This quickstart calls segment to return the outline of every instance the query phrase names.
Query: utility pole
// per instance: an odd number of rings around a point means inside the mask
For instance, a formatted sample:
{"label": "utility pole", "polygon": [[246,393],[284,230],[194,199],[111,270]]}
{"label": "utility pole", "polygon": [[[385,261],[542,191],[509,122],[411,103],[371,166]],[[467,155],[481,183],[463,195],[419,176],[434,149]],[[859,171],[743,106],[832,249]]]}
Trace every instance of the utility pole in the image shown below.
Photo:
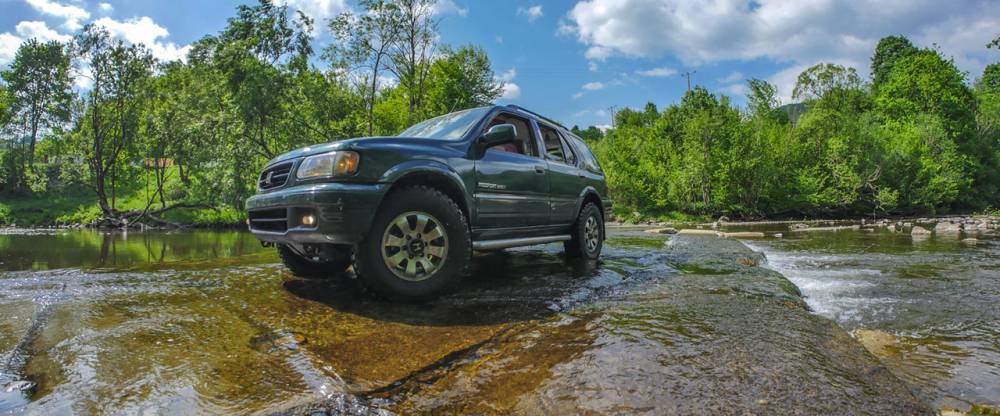
{"label": "utility pole", "polygon": [[698,71],[694,70],[696,71],[690,71],[680,74],[681,76],[686,77],[687,81],[687,90],[690,91],[691,89],[691,75],[695,74]]}
{"label": "utility pole", "polygon": [[615,126],[615,120],[616,108],[618,107],[613,105],[609,107],[609,109],[611,117],[611,125],[613,129]]}

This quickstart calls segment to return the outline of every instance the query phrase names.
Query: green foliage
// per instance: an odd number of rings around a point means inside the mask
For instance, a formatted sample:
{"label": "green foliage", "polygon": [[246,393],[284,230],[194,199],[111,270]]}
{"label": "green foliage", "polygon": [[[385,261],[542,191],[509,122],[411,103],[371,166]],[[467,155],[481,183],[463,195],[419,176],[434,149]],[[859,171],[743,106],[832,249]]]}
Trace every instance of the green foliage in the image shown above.
{"label": "green foliage", "polygon": [[832,64],[818,64],[800,74],[793,96],[805,101],[802,105],[779,107],[775,87],[761,80],[749,80],[746,111],[739,111],[724,97],[717,97],[700,88],[692,89],[681,101],[659,112],[650,104],[642,111],[624,109],[615,115],[615,125],[594,148],[605,170],[618,213],[624,218],[656,216],[677,211],[707,216],[726,215],[748,217],[814,215],[832,216],[887,213],[935,213],[997,205],[998,157],[1000,150],[1000,96],[992,86],[997,67],[988,67],[973,92],[965,83],[963,74],[935,50],[917,50],[904,38],[886,38],[873,58],[873,71],[881,73],[882,83],[875,90],[861,80],[854,69]]}
{"label": "green foliage", "polygon": [[876,88],[886,81],[895,64],[902,58],[912,55],[918,51],[907,38],[900,36],[889,36],[881,39],[878,43],[871,59],[871,70],[873,83]]}
{"label": "green foliage", "polygon": [[464,46],[454,50],[448,47],[442,48],[441,53],[442,57],[434,62],[431,66],[429,78],[430,86],[427,92],[427,100],[432,114],[443,114],[461,109],[485,105],[500,97],[503,90],[503,85],[495,80],[489,59],[485,51],[481,47],[473,46]]}

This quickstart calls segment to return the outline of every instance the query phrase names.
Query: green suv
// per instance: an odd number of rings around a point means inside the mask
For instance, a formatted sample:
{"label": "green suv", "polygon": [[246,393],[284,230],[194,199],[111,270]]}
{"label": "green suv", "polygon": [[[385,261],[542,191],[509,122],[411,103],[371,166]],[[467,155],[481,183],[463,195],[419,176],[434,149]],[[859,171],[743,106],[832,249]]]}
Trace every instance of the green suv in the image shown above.
{"label": "green suv", "polygon": [[341,274],[352,264],[359,281],[366,287],[390,299],[417,301],[432,298],[452,288],[467,272],[472,252],[563,241],[567,256],[595,260],[600,254],[605,234],[604,221],[611,208],[603,173],[586,143],[559,124],[518,106],[491,106],[465,110],[430,119],[406,129],[399,136],[354,139],[302,148],[271,159],[259,177],[257,194],[247,200],[249,229],[259,241],[275,245],[284,264],[295,274],[305,276]]}

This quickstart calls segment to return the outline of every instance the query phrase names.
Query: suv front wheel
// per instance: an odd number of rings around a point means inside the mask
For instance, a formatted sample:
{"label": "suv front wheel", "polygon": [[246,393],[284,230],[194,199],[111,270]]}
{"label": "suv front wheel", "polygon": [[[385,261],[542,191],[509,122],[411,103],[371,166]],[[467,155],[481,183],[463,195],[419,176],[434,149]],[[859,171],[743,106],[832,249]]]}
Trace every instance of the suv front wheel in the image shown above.
{"label": "suv front wheel", "polygon": [[375,216],[371,230],[355,252],[355,270],[361,283],[378,294],[391,299],[407,301],[421,301],[433,298],[453,288],[461,279],[465,273],[470,260],[471,244],[467,221],[457,204],[446,195],[435,189],[423,186],[414,186],[393,192],[388,196]]}
{"label": "suv front wheel", "polygon": [[599,257],[603,245],[604,237],[604,229],[603,218],[599,208],[593,203],[587,203],[581,210],[576,222],[573,226],[571,232],[572,239],[564,243],[565,252],[568,257],[577,258],[581,258],[593,260]]}

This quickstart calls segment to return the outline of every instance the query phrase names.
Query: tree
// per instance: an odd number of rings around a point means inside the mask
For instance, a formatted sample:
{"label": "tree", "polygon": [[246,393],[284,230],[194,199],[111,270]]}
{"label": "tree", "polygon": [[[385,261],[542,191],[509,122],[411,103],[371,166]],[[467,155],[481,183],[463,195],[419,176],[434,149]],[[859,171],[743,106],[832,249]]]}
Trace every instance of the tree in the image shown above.
{"label": "tree", "polygon": [[757,79],[750,79],[747,83],[749,90],[746,96],[748,108],[751,114],[769,117],[773,114],[775,109],[781,104],[777,96],[777,90],[775,86],[763,80]]}
{"label": "tree", "polygon": [[397,41],[391,52],[391,64],[389,68],[399,81],[399,86],[405,90],[408,102],[408,113],[412,119],[423,105],[426,81],[429,74],[430,62],[435,50],[437,34],[437,23],[434,19],[434,7],[437,0],[398,0],[400,29]]}
{"label": "tree", "polygon": [[987,45],[988,48],[994,48],[992,47],[1000,48],[1000,36],[999,36],[996,38],[988,44]]}
{"label": "tree", "polygon": [[1000,63],[992,63],[994,64],[987,65],[982,75],[976,83],[976,88],[983,93],[994,94],[1000,94]]}
{"label": "tree", "polygon": [[432,105],[431,111],[435,114],[442,114],[472,107],[487,105],[501,96],[503,92],[503,84],[497,81],[488,56],[482,48],[475,46],[464,46],[454,50],[448,47],[443,47],[439,57],[431,66],[429,78],[428,98]]}
{"label": "tree", "polygon": [[863,84],[861,79],[854,68],[847,68],[833,63],[822,63],[813,66],[800,73],[793,91],[792,98],[797,100],[810,101],[818,100],[831,93],[835,93],[839,91],[857,91],[861,89]]}
{"label": "tree", "polygon": [[15,123],[21,127],[21,133],[27,136],[29,144],[26,156],[29,168],[34,165],[35,150],[39,136],[52,127],[67,122],[69,115],[69,107],[72,97],[69,58],[62,44],[56,41],[42,43],[34,39],[28,39],[18,50],[9,70],[3,71],[2,78],[6,83],[11,98],[10,115]]}
{"label": "tree", "polygon": [[914,54],[918,51],[906,37],[900,36],[890,36],[880,39],[871,60],[871,70],[873,83],[876,88],[884,83],[887,79],[894,65],[901,59]]}
{"label": "tree", "polygon": [[381,73],[390,67],[389,53],[396,45],[401,33],[402,15],[398,6],[395,2],[384,0],[362,0],[358,3],[364,11],[359,15],[346,13],[330,21],[329,29],[335,40],[326,50],[323,56],[334,65],[347,70],[357,67],[366,67],[369,71],[365,80],[368,86],[366,96],[368,134],[372,136],[374,129],[374,110]]}
{"label": "tree", "polygon": [[599,128],[592,125],[585,129],[581,129],[575,125],[571,128],[571,132],[584,140],[592,145],[597,142],[601,140],[604,136],[604,132]]}
{"label": "tree", "polygon": [[142,45],[127,45],[120,40],[112,40],[107,30],[95,25],[89,25],[73,40],[78,58],[89,66],[91,73],[92,88],[86,95],[86,107],[84,115],[78,122],[82,151],[88,161],[94,190],[97,195],[100,208],[106,217],[117,217],[116,192],[120,180],[126,179],[138,140],[143,106],[147,97],[146,90],[154,62],[151,52]]}

